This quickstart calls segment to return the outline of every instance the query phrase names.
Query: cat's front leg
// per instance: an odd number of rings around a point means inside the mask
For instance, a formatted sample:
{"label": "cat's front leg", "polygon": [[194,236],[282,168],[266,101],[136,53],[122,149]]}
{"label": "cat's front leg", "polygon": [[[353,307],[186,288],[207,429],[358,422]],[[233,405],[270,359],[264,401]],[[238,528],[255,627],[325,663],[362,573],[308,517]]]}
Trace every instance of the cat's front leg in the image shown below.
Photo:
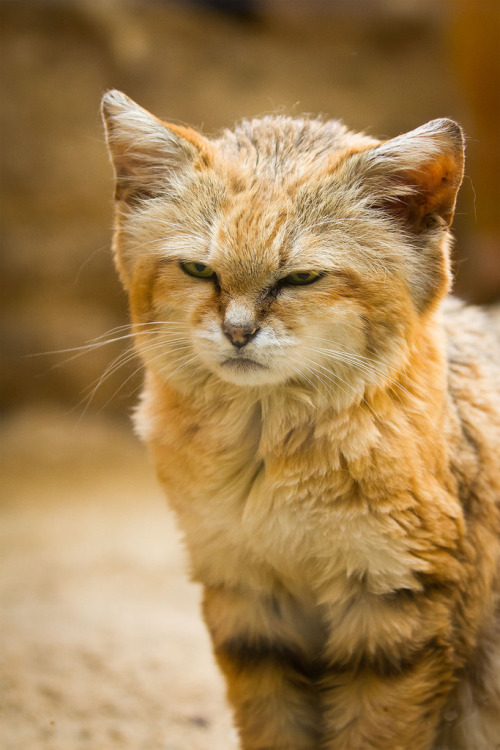
{"label": "cat's front leg", "polygon": [[320,750],[321,721],[318,694],[314,684],[316,666],[314,657],[317,626],[285,596],[260,594],[220,587],[205,589],[203,605],[204,617],[211,634],[215,656],[227,682],[227,695],[232,707],[243,750]]}
{"label": "cat's front leg", "polygon": [[454,684],[453,670],[447,650],[440,647],[436,640],[406,660],[380,659],[376,664],[358,663],[355,668],[333,666],[323,680],[323,697],[325,728],[322,750],[429,750],[433,748],[441,713]]}

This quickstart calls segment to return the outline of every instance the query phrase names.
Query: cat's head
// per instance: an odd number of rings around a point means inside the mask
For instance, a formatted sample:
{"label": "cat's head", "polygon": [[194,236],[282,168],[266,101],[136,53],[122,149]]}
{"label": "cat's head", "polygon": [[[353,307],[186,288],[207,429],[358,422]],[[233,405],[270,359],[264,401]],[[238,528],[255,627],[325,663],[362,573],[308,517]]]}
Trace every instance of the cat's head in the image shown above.
{"label": "cat's head", "polygon": [[435,120],[407,134],[382,142],[349,132],[339,123],[277,116],[244,122],[214,141],[184,127],[163,123],[119,92],[111,91],[104,96],[103,110],[116,178],[117,214],[115,252],[119,272],[129,297],[139,348],[149,368],[168,379],[186,383],[191,379],[214,378],[240,386],[258,387],[293,381],[340,393],[360,395],[365,387],[402,363],[413,323],[431,313],[449,286],[448,232],[463,171],[463,140],[460,128],[451,120]]}

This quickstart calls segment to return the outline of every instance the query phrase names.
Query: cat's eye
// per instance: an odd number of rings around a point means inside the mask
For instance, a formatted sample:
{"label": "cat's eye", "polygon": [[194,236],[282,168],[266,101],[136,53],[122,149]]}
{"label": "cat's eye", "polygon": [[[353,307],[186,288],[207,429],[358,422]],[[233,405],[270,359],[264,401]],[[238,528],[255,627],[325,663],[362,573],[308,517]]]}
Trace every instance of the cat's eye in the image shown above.
{"label": "cat's eye", "polygon": [[180,264],[183,271],[187,274],[194,277],[204,279],[213,279],[216,275],[214,270],[210,267],[204,264],[196,262],[186,262]]}
{"label": "cat's eye", "polygon": [[282,284],[299,286],[297,285],[307,285],[312,283],[320,279],[322,274],[318,272],[312,271],[298,271],[300,272],[295,272],[288,275],[281,280]]}

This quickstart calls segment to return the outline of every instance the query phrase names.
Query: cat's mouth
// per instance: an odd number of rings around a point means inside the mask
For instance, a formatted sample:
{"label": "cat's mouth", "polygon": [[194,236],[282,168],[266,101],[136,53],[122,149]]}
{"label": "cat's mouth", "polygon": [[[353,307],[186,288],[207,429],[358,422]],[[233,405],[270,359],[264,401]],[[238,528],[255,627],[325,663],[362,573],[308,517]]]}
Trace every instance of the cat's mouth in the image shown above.
{"label": "cat's mouth", "polygon": [[264,365],[254,360],[247,357],[231,357],[226,359],[222,362],[222,366],[227,367],[231,367],[236,370],[241,371],[255,369],[267,369]]}
{"label": "cat's mouth", "polygon": [[239,355],[235,353],[233,356],[226,356],[220,359],[215,366],[213,362],[211,369],[224,381],[239,386],[258,386],[271,383],[276,381],[276,375],[272,367],[262,363],[252,357]]}

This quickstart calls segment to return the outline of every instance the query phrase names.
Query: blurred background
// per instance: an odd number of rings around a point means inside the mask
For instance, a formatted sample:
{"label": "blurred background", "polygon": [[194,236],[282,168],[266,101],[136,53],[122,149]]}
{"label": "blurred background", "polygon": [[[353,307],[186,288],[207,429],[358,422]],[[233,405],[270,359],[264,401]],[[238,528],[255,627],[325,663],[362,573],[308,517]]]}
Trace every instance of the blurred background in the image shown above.
{"label": "blurred background", "polygon": [[448,116],[462,123],[467,135],[467,168],[455,219],[455,293],[471,301],[490,304],[500,297],[500,110],[499,5],[497,0],[229,0],[136,2],[121,0],[1,0],[1,175],[2,235],[1,276],[3,517],[2,536],[6,558],[2,587],[4,610],[5,748],[127,748],[154,750],[227,749],[234,743],[220,683],[197,612],[198,591],[185,583],[183,553],[147,462],[126,421],[141,384],[135,361],[113,369],[126,344],[118,343],[56,355],[49,352],[83,346],[127,321],[126,301],[114,273],[110,250],[113,184],[99,113],[100,96],[107,88],[119,88],[161,118],[198,127],[209,135],[239,119],[271,112],[323,114],[378,137],[391,137],[437,117]]}
{"label": "blurred background", "polygon": [[[212,0],[205,2],[127,2],[112,0],[62,2],[2,0],[2,195],[3,217],[2,279],[2,328],[5,363],[1,404],[10,410],[38,401],[75,406],[123,347],[104,347],[63,364],[64,357],[25,357],[30,354],[79,346],[126,321],[126,302],[115,275],[109,250],[112,220],[112,174],[105,148],[98,101],[106,88],[119,88],[160,117],[201,128],[209,135],[239,119],[268,112],[311,113],[344,120],[349,127],[387,138],[411,129],[434,117],[449,116],[461,122],[467,134],[467,168],[455,222],[456,293],[476,302],[488,302],[500,295],[500,189],[499,4],[494,0]],[[124,413],[139,383],[134,377],[119,389],[133,370],[133,365],[106,379],[93,395],[89,408]]]}

